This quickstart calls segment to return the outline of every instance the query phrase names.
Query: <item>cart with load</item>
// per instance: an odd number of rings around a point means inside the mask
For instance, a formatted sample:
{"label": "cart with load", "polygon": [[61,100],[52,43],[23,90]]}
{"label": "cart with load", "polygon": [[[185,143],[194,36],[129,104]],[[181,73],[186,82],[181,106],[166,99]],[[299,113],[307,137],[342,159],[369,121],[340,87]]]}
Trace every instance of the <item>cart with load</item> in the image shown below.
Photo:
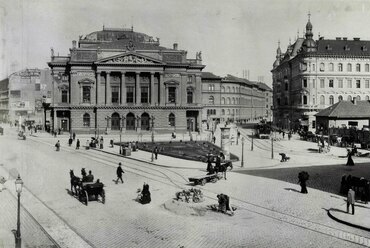
{"label": "cart with load", "polygon": [[189,181],[194,183],[194,185],[200,185],[204,186],[207,182],[211,182],[215,183],[216,182],[223,177],[221,176],[216,173],[213,174],[200,176],[194,177],[188,177]]}
{"label": "cart with load", "polygon": [[99,196],[101,197],[101,201],[104,205],[105,201],[105,192],[103,188],[104,186],[104,184],[98,181],[94,183],[92,182],[82,182],[80,187],[78,196],[80,201],[84,202],[87,206],[88,205],[88,201],[93,199],[98,200]]}

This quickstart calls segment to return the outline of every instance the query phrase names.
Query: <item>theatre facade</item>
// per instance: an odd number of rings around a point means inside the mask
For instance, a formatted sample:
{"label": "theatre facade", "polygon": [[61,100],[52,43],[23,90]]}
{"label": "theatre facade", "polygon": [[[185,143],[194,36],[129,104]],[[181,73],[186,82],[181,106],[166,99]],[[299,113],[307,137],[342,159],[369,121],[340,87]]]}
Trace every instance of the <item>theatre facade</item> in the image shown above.
{"label": "theatre facade", "polygon": [[51,60],[48,64],[52,71],[53,78],[52,87],[52,101],[50,108],[52,127],[55,131],[59,129],[78,133],[111,132],[122,130],[127,131],[150,131],[153,126],[155,131],[177,131],[196,130],[200,128],[202,104],[201,95],[201,71],[205,67],[202,63],[201,52],[197,53],[195,59],[188,59],[186,51],[178,49],[176,42],[171,49],[160,46],[159,40],[145,34],[136,32],[132,29],[113,29],[103,27],[102,31],[94,32],[85,36],[80,36],[78,41],[72,41],[72,48],[67,56],[56,56],[52,48],[51,53]]}

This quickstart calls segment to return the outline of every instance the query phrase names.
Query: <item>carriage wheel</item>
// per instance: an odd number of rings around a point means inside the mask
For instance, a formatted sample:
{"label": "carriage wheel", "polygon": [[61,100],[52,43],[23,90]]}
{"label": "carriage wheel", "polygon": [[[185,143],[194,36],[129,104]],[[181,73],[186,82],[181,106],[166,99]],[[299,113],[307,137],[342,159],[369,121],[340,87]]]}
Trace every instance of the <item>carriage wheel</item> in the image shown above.
{"label": "carriage wheel", "polygon": [[86,190],[84,190],[85,196],[85,203],[87,207],[88,204],[88,194]]}
{"label": "carriage wheel", "polygon": [[103,188],[101,194],[102,199],[102,203],[105,204],[105,192]]}
{"label": "carriage wheel", "polygon": [[201,185],[204,186],[206,184],[207,180],[206,179],[202,179],[201,181]]}

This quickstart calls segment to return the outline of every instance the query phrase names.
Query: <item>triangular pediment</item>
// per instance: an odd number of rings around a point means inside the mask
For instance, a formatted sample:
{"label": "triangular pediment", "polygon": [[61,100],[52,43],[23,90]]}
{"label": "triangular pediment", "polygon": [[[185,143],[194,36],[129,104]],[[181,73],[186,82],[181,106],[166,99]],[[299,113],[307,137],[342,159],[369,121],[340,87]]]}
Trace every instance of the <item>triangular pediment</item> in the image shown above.
{"label": "triangular pediment", "polygon": [[127,53],[119,54],[117,55],[101,59],[95,62],[95,63],[104,64],[155,64],[157,65],[164,64],[162,61],[140,54],[133,52],[129,52]]}

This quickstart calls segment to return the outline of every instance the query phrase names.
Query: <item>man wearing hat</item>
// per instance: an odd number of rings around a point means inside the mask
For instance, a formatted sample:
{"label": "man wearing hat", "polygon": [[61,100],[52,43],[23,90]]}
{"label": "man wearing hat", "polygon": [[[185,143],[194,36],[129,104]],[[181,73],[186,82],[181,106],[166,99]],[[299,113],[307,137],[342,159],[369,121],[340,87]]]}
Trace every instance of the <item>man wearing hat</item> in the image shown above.
{"label": "man wearing hat", "polygon": [[120,179],[123,184],[122,174],[124,173],[124,172],[122,168],[121,167],[122,163],[121,165],[121,162],[119,162],[119,165],[116,172],[117,174],[116,184],[117,184],[119,179]]}

